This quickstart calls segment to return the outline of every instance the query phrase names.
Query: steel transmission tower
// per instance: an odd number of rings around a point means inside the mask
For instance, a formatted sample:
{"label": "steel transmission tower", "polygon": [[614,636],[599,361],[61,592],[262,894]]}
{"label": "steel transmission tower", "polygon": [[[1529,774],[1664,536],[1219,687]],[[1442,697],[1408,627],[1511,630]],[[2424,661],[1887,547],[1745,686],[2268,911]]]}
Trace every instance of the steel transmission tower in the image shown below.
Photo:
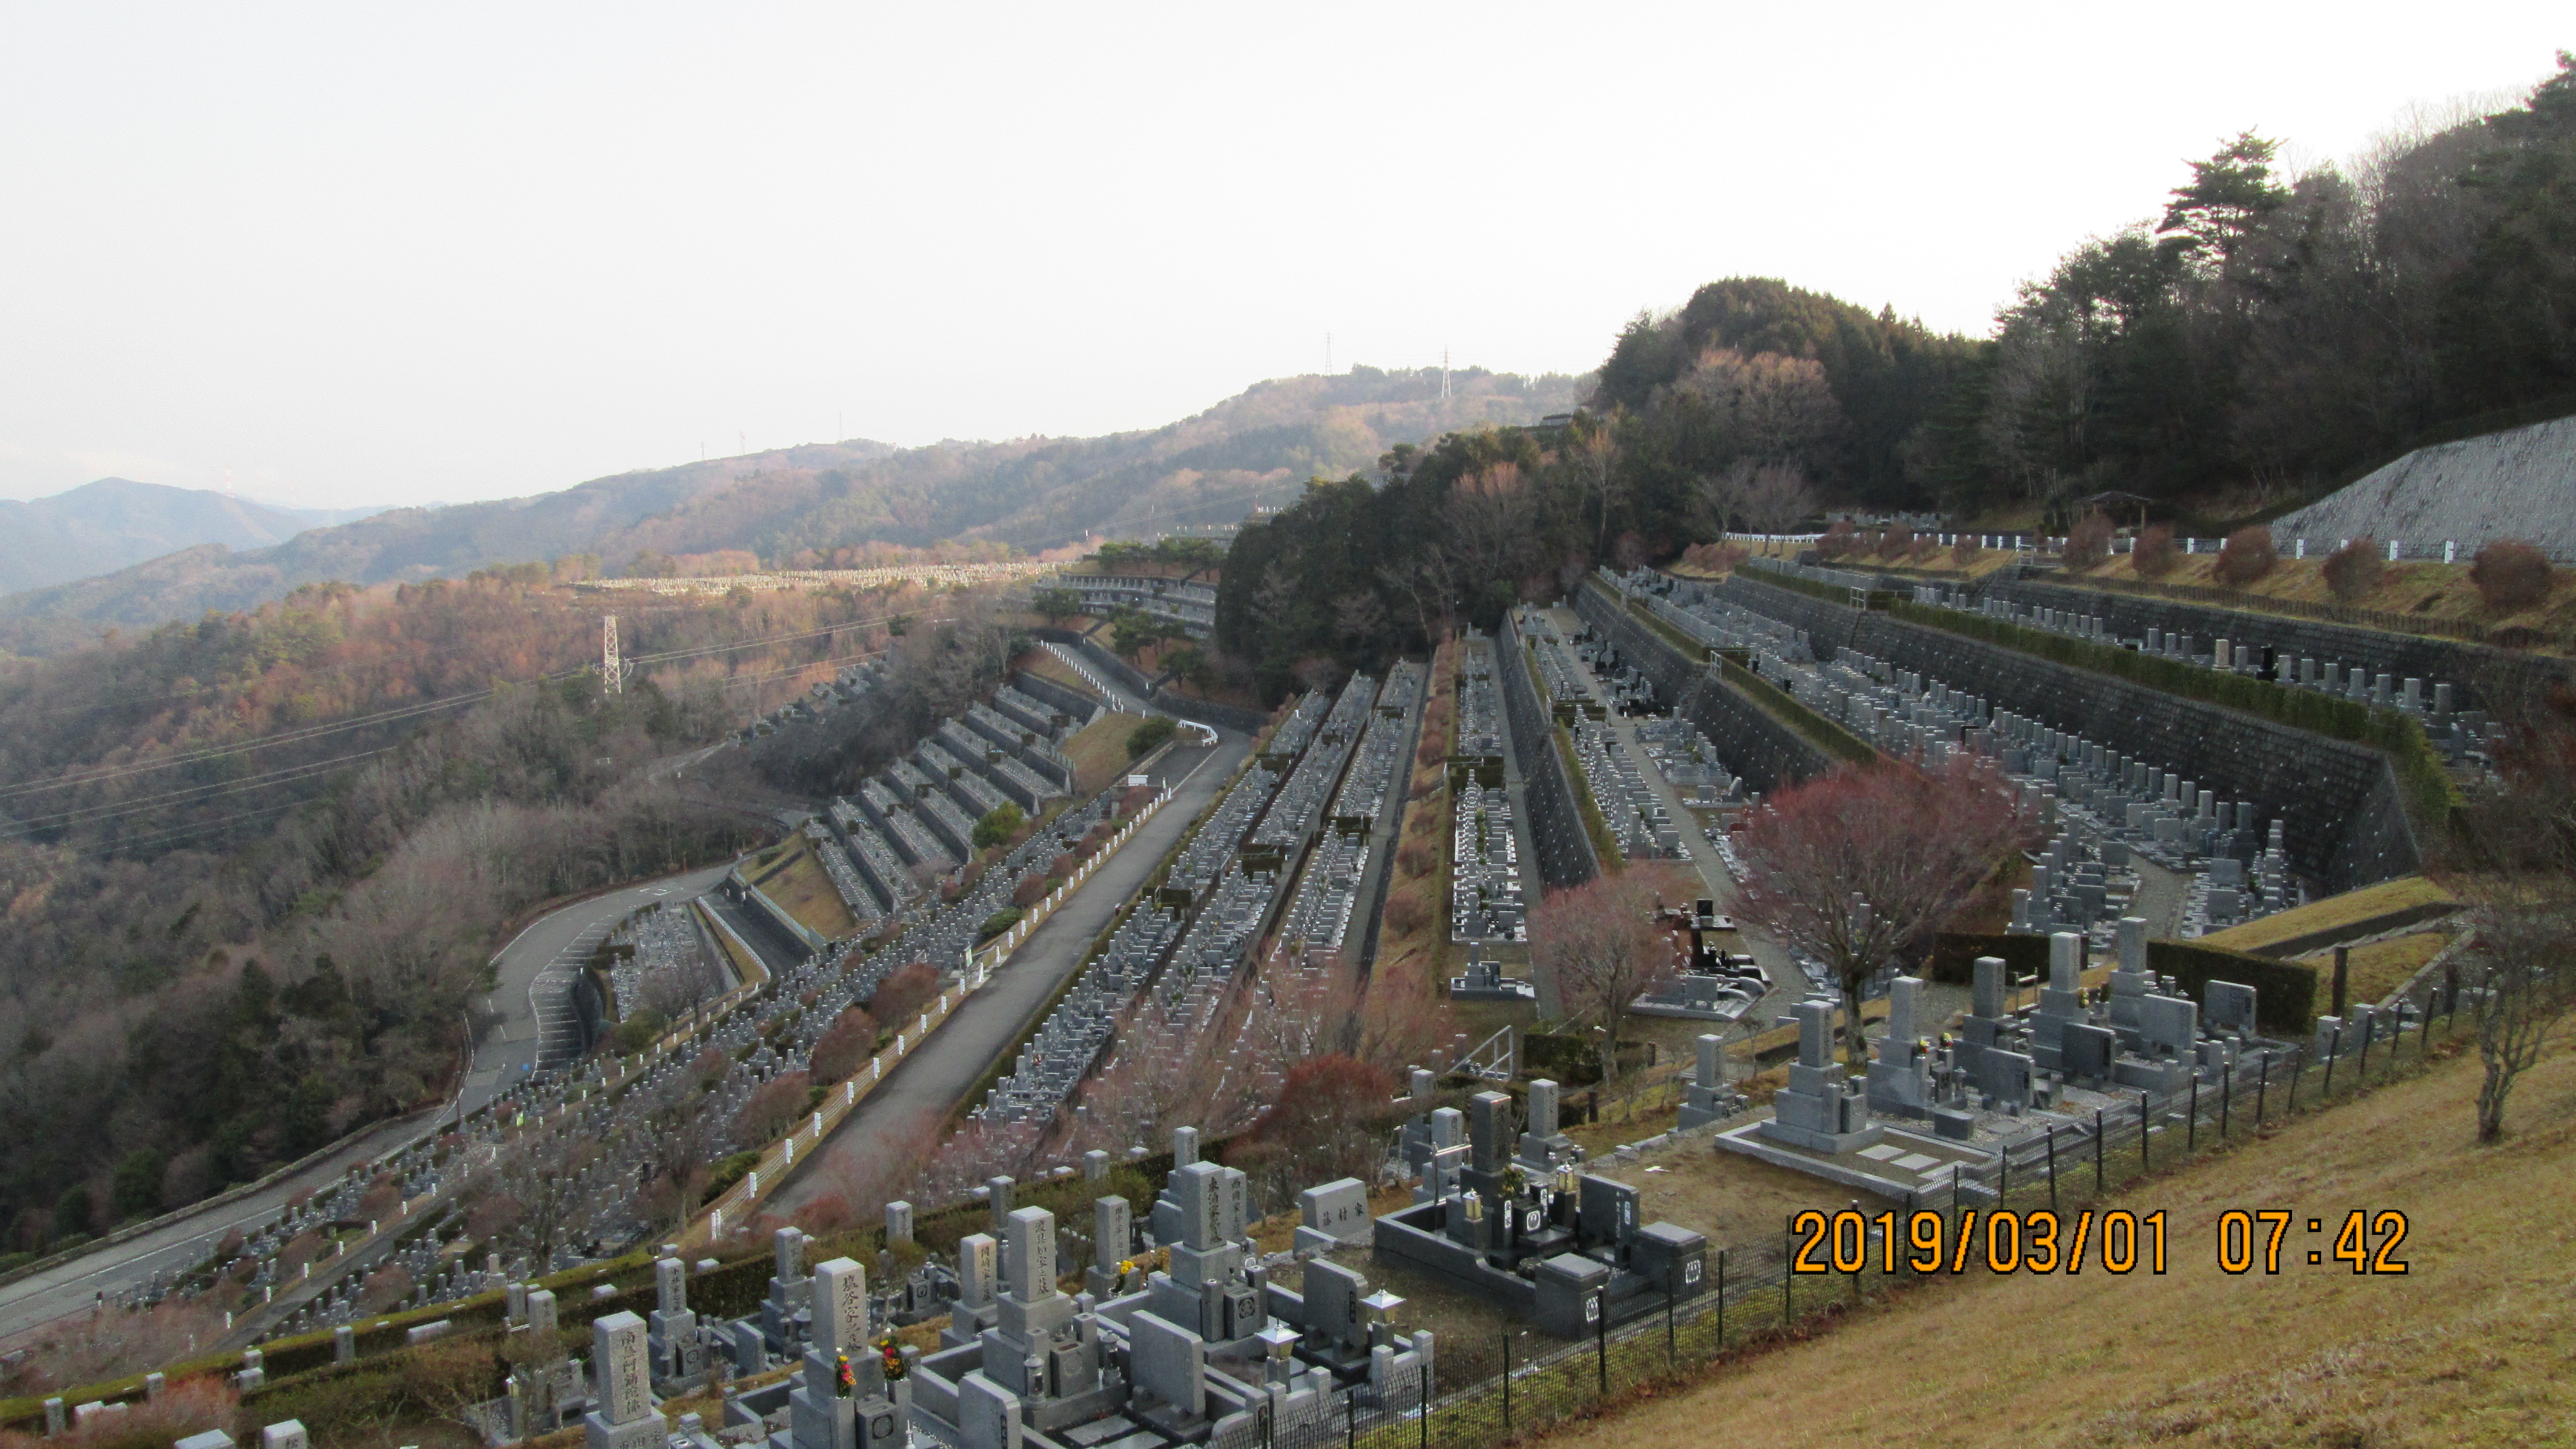
{"label": "steel transmission tower", "polygon": [[616,614],[604,614],[602,618],[602,655],[601,672],[604,692],[610,694],[622,693],[622,664]]}

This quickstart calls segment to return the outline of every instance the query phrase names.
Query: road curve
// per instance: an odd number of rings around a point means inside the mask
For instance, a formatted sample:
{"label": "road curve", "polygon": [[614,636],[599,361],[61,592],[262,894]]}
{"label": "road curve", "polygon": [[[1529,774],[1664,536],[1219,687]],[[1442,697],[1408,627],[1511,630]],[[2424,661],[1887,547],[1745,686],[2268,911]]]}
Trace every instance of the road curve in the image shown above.
{"label": "road curve", "polygon": [[0,1341],[140,1285],[158,1273],[181,1270],[201,1262],[237,1227],[247,1234],[271,1222],[295,1194],[336,1180],[353,1166],[398,1152],[463,1112],[473,1112],[539,1065],[557,1065],[568,1059],[577,1039],[571,1030],[569,991],[573,971],[614,921],[652,899],[686,900],[713,887],[731,867],[728,863],[591,897],[551,912],[526,927],[496,958],[499,982],[490,1002],[500,1020],[480,1037],[458,1101],[438,1110],[383,1123],[301,1171],[235,1200],[205,1206],[151,1232],[86,1254],[0,1287]]}

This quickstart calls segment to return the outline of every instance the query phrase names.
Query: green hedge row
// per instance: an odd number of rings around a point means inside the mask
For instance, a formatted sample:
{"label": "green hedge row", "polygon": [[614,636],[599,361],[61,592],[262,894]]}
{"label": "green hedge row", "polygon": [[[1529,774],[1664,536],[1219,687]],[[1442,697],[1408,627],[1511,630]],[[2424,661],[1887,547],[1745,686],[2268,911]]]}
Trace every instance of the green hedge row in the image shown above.
{"label": "green hedge row", "polygon": [[2002,957],[2013,977],[2047,974],[2049,963],[2048,936],[2028,934],[2001,934],[1940,932],[1936,935],[1934,949],[1925,969],[1926,979],[1939,984],[1973,985],[1975,959],[1984,956]]}
{"label": "green hedge row", "polygon": [[1833,756],[1852,763],[1866,764],[1878,759],[1878,751],[1846,727],[1816,711],[1751,670],[1721,655],[1721,677],[1753,699],[1755,703]]}
{"label": "green hedge row", "polygon": [[2148,942],[2148,969],[2175,978],[2177,991],[2198,1002],[2208,981],[2219,980],[2253,987],[2257,992],[2257,1026],[2268,1035],[2296,1038],[2305,1035],[2314,1023],[2317,973],[2311,966],[2188,941],[2158,940]]}
{"label": "green hedge row", "polygon": [[1983,615],[1895,600],[1887,608],[1893,617],[2076,667],[2136,682],[2161,692],[2233,708],[2289,726],[2378,750],[2392,760],[2406,805],[2421,828],[2440,828],[2459,801],[2445,769],[2419,724],[2394,708],[2375,707],[2315,690],[2291,688],[2249,675],[2225,673],[2162,656],[2010,623]]}

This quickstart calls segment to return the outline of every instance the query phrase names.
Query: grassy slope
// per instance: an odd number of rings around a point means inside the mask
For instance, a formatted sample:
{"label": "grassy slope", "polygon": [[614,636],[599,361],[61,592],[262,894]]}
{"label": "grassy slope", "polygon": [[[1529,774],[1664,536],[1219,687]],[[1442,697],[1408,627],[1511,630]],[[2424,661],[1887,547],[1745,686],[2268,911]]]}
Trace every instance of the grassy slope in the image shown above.
{"label": "grassy slope", "polygon": [[[2467,1056],[2130,1192],[2127,1205],[2174,1212],[2167,1276],[1968,1277],[1903,1296],[1818,1339],[1748,1359],[1714,1381],[1555,1436],[1583,1446],[1924,1444],[2413,1445],[2560,1443],[2576,1417],[2576,1311],[2568,1303],[2563,1246],[2576,1232],[2576,1055],[2563,1050],[2525,1077],[2513,1101],[2518,1135],[2495,1150],[2470,1145],[2476,1060]],[[2286,1266],[2279,1277],[2227,1277],[2211,1261],[2218,1212],[2279,1206],[2334,1222],[2353,1207],[2407,1211],[2406,1277],[2358,1279],[2344,1266]]]}
{"label": "grassy slope", "polygon": [[1131,763],[1127,748],[1127,739],[1142,722],[1137,716],[1109,712],[1065,739],[1060,748],[1076,767],[1075,797],[1086,799],[1107,785]]}
{"label": "grassy slope", "polygon": [[[2476,623],[2489,627],[2526,626],[2539,632],[2545,649],[2563,652],[2576,642],[2576,570],[2557,568],[2548,598],[2532,609],[2506,614],[2489,612],[2469,578],[2469,563],[2407,562],[2387,566],[2378,588],[2348,600],[2338,600],[2324,583],[2317,540],[2311,540],[2308,560],[2283,559],[2268,575],[2244,586],[2223,585],[2211,575],[2217,561],[2216,553],[2177,557],[2173,570],[2150,582],[2172,585],[2235,588],[2246,596],[2238,606],[2258,609],[2266,598],[2332,604]],[[2094,571],[2097,577],[2123,581],[2140,579],[2124,555]],[[2080,586],[2088,580],[2084,574],[2052,575],[2048,581]],[[2280,541],[2286,556],[2287,538]]]}
{"label": "grassy slope", "polygon": [[[793,857],[774,873],[758,881],[759,889],[799,922],[830,940],[839,940],[856,932],[858,923],[833,886],[821,861],[813,855],[810,841],[799,832],[763,858],[776,865],[779,852],[787,852]],[[770,868],[765,864],[755,875],[765,874]]]}
{"label": "grassy slope", "polygon": [[2452,894],[2424,876],[2407,876],[2330,897],[2204,936],[2205,944],[2243,951],[2260,951],[2266,946],[2419,906],[2455,902]]}

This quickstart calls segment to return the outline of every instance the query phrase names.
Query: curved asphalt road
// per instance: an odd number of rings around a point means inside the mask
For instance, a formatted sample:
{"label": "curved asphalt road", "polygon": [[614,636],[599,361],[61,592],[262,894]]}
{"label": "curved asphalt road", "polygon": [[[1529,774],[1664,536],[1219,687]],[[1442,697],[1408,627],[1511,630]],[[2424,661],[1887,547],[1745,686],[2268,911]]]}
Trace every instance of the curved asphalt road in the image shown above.
{"label": "curved asphalt road", "polygon": [[0,1340],[149,1281],[157,1273],[181,1270],[199,1263],[236,1227],[248,1234],[272,1221],[294,1194],[338,1179],[354,1165],[396,1153],[457,1115],[480,1108],[536,1067],[563,1064],[577,1043],[568,991],[580,963],[614,922],[651,899],[686,900],[712,888],[730,870],[730,863],[585,899],[543,916],[522,931],[496,958],[499,981],[490,1003],[500,1020],[480,1037],[458,1104],[380,1125],[301,1171],[231,1202],[207,1205],[149,1233],[88,1253],[0,1288]]}
{"label": "curved asphalt road", "polygon": [[1196,816],[1211,802],[1249,750],[1250,737],[1227,729],[1214,747],[1175,748],[1151,774],[1154,783],[1176,785],[1176,796],[1021,944],[1003,967],[837,1125],[819,1150],[800,1157],[797,1169],[762,1209],[785,1218],[822,1195],[841,1193],[854,1203],[875,1191],[895,1188],[894,1175],[915,1169],[909,1150],[947,1118],[996,1060],[1028,1030],[1087,954],[1090,943],[1141,885]]}
{"label": "curved asphalt road", "polygon": [[587,898],[537,919],[501,950],[496,960],[498,981],[488,1003],[500,1020],[479,1039],[462,1095],[461,1111],[471,1113],[538,1068],[564,1065],[574,1057],[579,1043],[569,991],[583,961],[618,920],[655,899],[678,905],[714,888],[733,867],[728,863]]}

